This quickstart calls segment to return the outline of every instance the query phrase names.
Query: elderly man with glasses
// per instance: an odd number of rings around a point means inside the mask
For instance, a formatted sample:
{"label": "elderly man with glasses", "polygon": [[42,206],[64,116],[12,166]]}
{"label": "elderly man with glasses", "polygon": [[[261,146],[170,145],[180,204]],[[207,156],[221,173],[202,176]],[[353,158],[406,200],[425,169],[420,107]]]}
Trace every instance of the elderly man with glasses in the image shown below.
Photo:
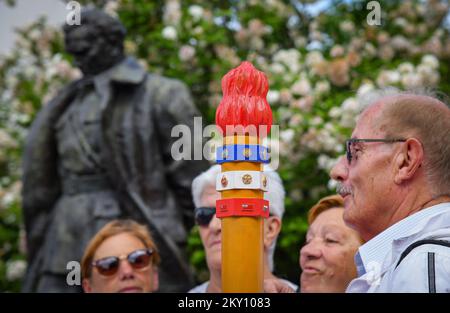
{"label": "elderly man with glasses", "polygon": [[344,221],[359,233],[366,243],[360,247],[355,257],[359,277],[353,280],[347,288],[347,292],[450,292],[450,108],[433,96],[406,93],[384,94],[366,108],[359,117],[351,139],[346,142],[346,158],[341,158],[331,172],[331,177],[339,182],[337,191],[344,199]]}
{"label": "elderly man with glasses", "polygon": [[[195,207],[195,219],[198,226],[200,235],[206,254],[206,259],[210,275],[210,280],[193,288],[188,292],[195,293],[202,293],[209,292],[214,293],[221,292],[221,222],[215,215],[215,204],[216,200],[220,199],[220,194],[216,190],[216,178],[221,169],[219,165],[214,165],[207,171],[201,174],[194,179],[192,185],[192,191]],[[285,193],[281,179],[277,173],[269,167],[265,165],[264,174],[268,178],[269,186],[269,191],[265,193],[264,198],[270,202],[269,210],[270,214],[269,218],[265,220],[264,227],[264,279],[277,279],[272,273],[274,269],[273,259],[277,237],[281,229],[282,219],[284,212],[284,201]],[[290,290],[297,290],[298,286],[286,280],[281,279],[282,282],[290,287]]]}

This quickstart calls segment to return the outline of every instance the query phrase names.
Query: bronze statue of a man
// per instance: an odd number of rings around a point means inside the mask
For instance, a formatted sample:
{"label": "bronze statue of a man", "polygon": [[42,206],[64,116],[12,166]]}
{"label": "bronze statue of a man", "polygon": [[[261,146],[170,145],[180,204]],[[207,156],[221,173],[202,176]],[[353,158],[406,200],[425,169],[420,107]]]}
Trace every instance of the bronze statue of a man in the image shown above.
{"label": "bronze statue of a man", "polygon": [[83,78],[68,84],[39,113],[31,128],[25,148],[23,174],[23,209],[27,234],[28,268],[23,287],[23,291],[62,292],[81,291],[80,287],[69,286],[66,281],[68,261],[79,261],[87,242],[100,228],[112,219],[123,217],[132,218],[148,226],[159,248],[162,261],[160,271],[160,292],[185,291],[193,284],[191,272],[184,254],[187,232],[193,222],[188,214],[193,211],[190,189],[192,179],[209,165],[202,161],[175,161],[171,156],[171,145],[177,139],[170,136],[173,125],[183,124],[193,128],[193,117],[199,115],[184,84],[179,81],[148,73],[132,58],[124,55],[123,45],[126,30],[120,21],[95,8],[81,11],[81,25],[64,26],[66,50],[74,57],[75,64],[83,71]]}

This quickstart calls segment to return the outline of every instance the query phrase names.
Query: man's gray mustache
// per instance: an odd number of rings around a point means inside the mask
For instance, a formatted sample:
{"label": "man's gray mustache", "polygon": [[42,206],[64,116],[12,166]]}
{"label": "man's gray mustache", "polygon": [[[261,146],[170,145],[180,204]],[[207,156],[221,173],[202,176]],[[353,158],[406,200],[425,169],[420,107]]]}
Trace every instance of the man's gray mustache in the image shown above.
{"label": "man's gray mustache", "polygon": [[341,183],[337,183],[336,190],[337,193],[341,195],[350,194],[352,194],[352,189],[350,187],[346,186]]}

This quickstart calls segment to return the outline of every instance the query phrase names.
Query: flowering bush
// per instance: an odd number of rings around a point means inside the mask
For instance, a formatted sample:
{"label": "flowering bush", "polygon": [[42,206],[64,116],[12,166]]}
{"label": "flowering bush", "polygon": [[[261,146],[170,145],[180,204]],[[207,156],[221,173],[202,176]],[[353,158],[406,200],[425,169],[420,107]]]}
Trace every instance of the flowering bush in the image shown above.
{"label": "flowering bush", "polygon": [[[327,174],[343,151],[343,141],[349,135],[365,96],[373,89],[392,86],[402,88],[429,87],[438,89],[448,94],[450,90],[449,79],[450,37],[445,26],[448,4],[437,0],[380,1],[382,13],[380,25],[368,26],[366,1],[336,2],[319,14],[313,14],[307,1],[262,0],[238,1],[167,0],[163,3],[143,0],[108,1],[104,7],[111,14],[119,16],[129,32],[125,46],[128,53],[133,54],[151,71],[178,78],[187,83],[200,110],[209,123],[214,123],[214,112],[222,96],[220,82],[223,75],[244,60],[248,60],[268,75],[270,88],[268,99],[274,113],[274,124],[280,125],[279,149],[281,157],[279,170],[287,191],[286,212],[275,258],[276,272],[294,281],[298,279],[298,252],[307,228],[305,213],[320,197],[334,192],[334,185]],[[63,53],[60,30],[49,28],[43,19],[21,29],[15,50],[0,61],[0,230],[0,290],[17,290],[24,267],[23,229],[20,211],[20,161],[24,137],[37,110],[66,82],[79,76],[79,72],[70,65],[68,56]],[[204,256],[200,240],[194,228],[189,240],[192,264],[197,268],[199,280],[206,279]]]}

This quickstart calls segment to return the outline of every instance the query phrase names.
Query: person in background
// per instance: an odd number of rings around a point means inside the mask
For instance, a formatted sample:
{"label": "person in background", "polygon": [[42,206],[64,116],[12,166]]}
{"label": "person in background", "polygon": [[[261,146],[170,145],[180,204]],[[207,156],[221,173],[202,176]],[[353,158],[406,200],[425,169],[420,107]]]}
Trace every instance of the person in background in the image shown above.
{"label": "person in background", "polygon": [[[220,193],[216,191],[216,177],[220,173],[221,169],[219,165],[214,165],[208,170],[202,173],[193,180],[192,191],[195,207],[195,216],[199,229],[200,237],[206,253],[206,259],[210,275],[210,280],[199,285],[190,290],[191,293],[217,292],[221,292],[221,222],[215,215],[215,204],[216,200],[220,199]],[[277,173],[269,167],[265,165],[263,173],[267,176],[269,183],[269,191],[264,193],[264,198],[270,202],[270,217],[264,221],[264,279],[274,279],[277,277],[273,273],[274,267],[273,258],[278,234],[280,233],[284,211],[284,201],[285,193],[281,179]],[[296,285],[286,280],[281,280],[294,290],[298,288]]]}
{"label": "person in background", "polygon": [[83,279],[82,284],[83,290],[87,293],[117,293],[136,293],[153,292],[157,290],[159,286],[158,273],[157,267],[160,261],[160,259],[157,248],[147,228],[131,220],[114,220],[105,225],[91,240],[88,245],[83,256],[81,266]]}
{"label": "person in background", "polygon": [[350,281],[357,276],[356,267],[354,261],[354,256],[358,248],[363,242],[361,238],[357,232],[345,225],[343,218],[344,210],[343,206],[344,204],[342,197],[338,195],[333,195],[323,198],[311,208],[308,214],[308,219],[309,227],[306,237],[306,244],[301,248],[299,261],[302,272],[300,278],[301,292],[345,292],[346,288]]}

